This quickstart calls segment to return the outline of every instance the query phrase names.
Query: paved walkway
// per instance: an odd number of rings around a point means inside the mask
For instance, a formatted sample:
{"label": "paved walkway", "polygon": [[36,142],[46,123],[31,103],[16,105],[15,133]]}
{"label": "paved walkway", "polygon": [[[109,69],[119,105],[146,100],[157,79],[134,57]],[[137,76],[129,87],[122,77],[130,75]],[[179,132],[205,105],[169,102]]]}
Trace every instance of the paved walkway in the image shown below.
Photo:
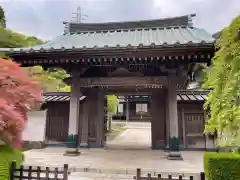
{"label": "paved walkway", "polygon": [[120,149],[131,150],[150,149],[151,147],[151,124],[147,122],[129,122],[126,126],[127,129],[117,137],[114,139],[108,142],[107,141],[107,145],[108,149]]}
{"label": "paved walkway", "polygon": [[86,175],[92,176],[97,173],[101,172],[102,175],[113,174],[131,175],[131,176],[135,175],[137,168],[141,168],[147,172],[152,172],[153,174],[162,173],[169,174],[167,173],[188,174],[193,174],[198,173],[202,171],[202,160],[203,152],[195,152],[185,151],[181,153],[184,159],[183,161],[173,161],[165,159],[166,153],[162,151],[142,150],[138,151],[134,150],[114,150],[92,149],[81,149],[82,154],[77,157],[67,157],[63,155],[66,149],[62,148],[47,148],[42,150],[31,150],[25,152],[25,165],[59,167],[64,165],[62,164],[69,164],[71,171],[75,171],[72,175],[80,174],[84,175],[84,168],[87,168],[91,173]]}
{"label": "paved walkway", "polygon": [[62,148],[47,148],[40,150],[31,150],[25,152],[25,164],[29,165],[38,166],[60,166],[64,164],[68,164],[72,167],[77,168],[88,168],[95,169],[120,171],[121,170],[134,170],[135,173],[136,168],[141,168],[154,171],[167,172],[200,172],[202,169],[202,158],[203,152],[195,152],[185,151],[181,153],[184,159],[183,161],[172,161],[166,159],[166,153],[162,151],[143,150],[139,151],[131,150],[114,150],[92,149],[81,149],[82,154],[77,157],[67,157],[63,155],[66,149]]}
{"label": "paved walkway", "polygon": [[[25,165],[59,167],[64,165],[62,164],[69,164],[72,173],[69,180],[86,179],[86,180],[101,179],[123,179],[130,180],[136,173],[136,168],[141,168],[144,174],[149,173],[155,174],[161,173],[166,174],[180,174],[195,175],[203,170],[202,160],[203,156],[203,152],[194,152],[186,151],[182,152],[183,161],[175,161],[167,160],[166,157],[167,153],[160,151],[150,151],[151,137],[149,124],[137,123],[128,123],[128,129],[118,137],[108,143],[108,149],[81,149],[82,154],[77,157],[67,157],[63,155],[66,150],[65,148],[49,148],[38,150],[25,151]],[[84,169],[86,170],[89,172],[84,172]]]}

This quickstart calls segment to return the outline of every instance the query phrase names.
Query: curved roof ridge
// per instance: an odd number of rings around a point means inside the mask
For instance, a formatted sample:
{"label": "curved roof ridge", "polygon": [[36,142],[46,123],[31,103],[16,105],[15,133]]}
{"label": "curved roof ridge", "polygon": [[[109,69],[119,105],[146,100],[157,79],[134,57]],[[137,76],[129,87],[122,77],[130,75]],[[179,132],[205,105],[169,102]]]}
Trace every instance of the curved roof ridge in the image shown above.
{"label": "curved roof ridge", "polygon": [[157,26],[152,27],[136,28],[130,28],[120,29],[116,29],[100,30],[102,29],[96,30],[91,30],[93,31],[87,30],[82,30],[70,33],[67,33],[71,35],[74,34],[89,33],[98,33],[113,32],[120,32],[125,31],[123,32],[130,31],[135,31],[150,30],[154,30],[161,29],[159,30],[166,29],[171,29],[186,28],[188,27],[189,28],[195,29],[195,27],[191,27],[183,25],[179,26],[175,26],[161,27],[155,27]]}
{"label": "curved roof ridge", "polygon": [[82,23],[75,23],[71,22],[65,23],[68,27],[68,32],[73,33],[81,31],[93,31],[110,30],[129,29],[140,29],[145,28],[160,27],[165,28],[163,27],[176,26],[174,27],[181,26],[192,26],[192,19],[195,15],[191,14],[193,15],[186,15],[182,16],[174,17],[159,19],[142,20],[134,21],[105,22],[97,23],[90,23],[86,22]]}

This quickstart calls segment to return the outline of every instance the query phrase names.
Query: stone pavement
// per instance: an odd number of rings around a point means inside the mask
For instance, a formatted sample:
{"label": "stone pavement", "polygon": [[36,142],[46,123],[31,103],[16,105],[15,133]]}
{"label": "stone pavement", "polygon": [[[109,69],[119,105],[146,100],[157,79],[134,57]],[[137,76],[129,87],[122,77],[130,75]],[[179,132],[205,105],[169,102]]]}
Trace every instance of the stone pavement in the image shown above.
{"label": "stone pavement", "polygon": [[203,152],[196,152],[186,151],[182,152],[183,161],[171,161],[166,159],[166,153],[162,151],[142,150],[137,151],[135,150],[114,150],[92,149],[81,149],[82,154],[77,157],[71,157],[63,156],[66,149],[62,148],[48,148],[40,150],[31,150],[25,152],[25,165],[42,166],[61,166],[64,164],[69,164],[70,167],[75,168],[79,168],[79,172],[85,168],[109,171],[113,170],[120,171],[134,171],[138,168],[154,171],[165,172],[177,172],[181,173],[194,172],[192,173],[203,171],[202,162]]}
{"label": "stone pavement", "polygon": [[151,173],[155,175],[159,173],[170,174],[193,175],[199,174],[203,169],[202,160],[203,156],[203,152],[196,152],[186,151],[182,152],[183,161],[175,161],[167,160],[166,157],[167,153],[163,151],[153,151],[149,148],[151,139],[150,128],[149,124],[137,123],[129,123],[126,128],[129,128],[118,137],[108,143],[108,149],[80,149],[82,153],[79,157],[67,157],[63,155],[66,150],[65,148],[50,148],[26,151],[25,154],[25,165],[40,166],[61,167],[65,164],[69,164],[71,174],[69,180],[86,179],[86,180],[101,179],[124,179],[128,180],[133,179],[133,176],[136,175],[136,169],[141,168],[144,174]]}
{"label": "stone pavement", "polygon": [[117,174],[133,175],[135,175],[137,167],[141,169],[146,172],[151,172],[155,174],[160,173],[194,174],[202,171],[202,160],[203,152],[194,152],[186,151],[182,152],[184,160],[182,161],[170,161],[165,158],[166,153],[162,151],[142,150],[137,151],[135,150],[114,150],[92,149],[81,149],[82,154],[77,157],[69,157],[63,156],[66,149],[62,148],[48,148],[40,150],[31,150],[25,152],[25,165],[40,166],[60,167],[64,164],[69,164],[71,172],[75,172],[71,175],[73,176],[84,175],[84,170],[90,172],[91,177],[95,173],[101,173],[102,175]]}
{"label": "stone pavement", "polygon": [[151,147],[151,124],[148,122],[129,122],[126,126],[126,130],[117,137],[114,139],[108,142],[107,141],[107,145],[108,149],[120,149],[131,150],[150,149]]}

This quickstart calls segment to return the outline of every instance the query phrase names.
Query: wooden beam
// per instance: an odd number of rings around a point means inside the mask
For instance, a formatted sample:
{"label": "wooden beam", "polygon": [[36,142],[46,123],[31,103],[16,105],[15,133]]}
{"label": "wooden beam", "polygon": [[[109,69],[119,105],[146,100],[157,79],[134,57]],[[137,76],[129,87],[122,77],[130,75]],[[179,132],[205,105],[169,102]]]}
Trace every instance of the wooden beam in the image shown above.
{"label": "wooden beam", "polygon": [[104,95],[112,95],[112,94],[120,96],[126,96],[130,94],[133,95],[150,95],[153,93],[151,91],[139,92],[133,92],[127,91],[129,92],[125,91],[127,92],[117,91],[108,91],[104,93],[106,94]]}
{"label": "wooden beam", "polygon": [[[129,86],[136,86],[145,87],[151,85],[162,86],[166,85],[167,81],[167,77],[165,76],[161,76],[159,77],[107,77],[83,78],[79,78],[78,81],[78,85],[81,87],[93,87],[104,86],[108,87]],[[66,83],[71,84],[72,79],[70,78],[69,78],[64,82],[68,82]]]}
{"label": "wooden beam", "polygon": [[[156,90],[157,89],[142,88],[141,87],[139,91],[136,91],[136,89],[127,87],[125,88],[119,87],[121,86],[115,86],[117,87],[102,89],[104,88],[99,88],[99,90],[103,92],[106,95],[113,95],[111,94],[118,95],[125,95],[123,96],[128,95],[151,95],[152,91]],[[89,87],[83,87],[82,86],[81,91],[84,95],[88,96],[88,92],[93,88]]]}

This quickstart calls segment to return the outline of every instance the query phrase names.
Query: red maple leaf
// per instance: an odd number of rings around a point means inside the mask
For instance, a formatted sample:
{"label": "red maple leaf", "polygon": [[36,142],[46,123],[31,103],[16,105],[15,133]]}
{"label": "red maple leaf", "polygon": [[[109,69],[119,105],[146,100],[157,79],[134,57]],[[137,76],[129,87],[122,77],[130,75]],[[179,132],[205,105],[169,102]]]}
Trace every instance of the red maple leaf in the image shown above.
{"label": "red maple leaf", "polygon": [[17,64],[10,60],[0,59],[0,139],[7,143],[10,143],[13,147],[17,148],[21,143],[21,139],[24,128],[27,121],[27,111],[32,108],[36,107],[36,106],[41,104],[42,98],[41,88],[37,82],[33,81],[23,69]]}

